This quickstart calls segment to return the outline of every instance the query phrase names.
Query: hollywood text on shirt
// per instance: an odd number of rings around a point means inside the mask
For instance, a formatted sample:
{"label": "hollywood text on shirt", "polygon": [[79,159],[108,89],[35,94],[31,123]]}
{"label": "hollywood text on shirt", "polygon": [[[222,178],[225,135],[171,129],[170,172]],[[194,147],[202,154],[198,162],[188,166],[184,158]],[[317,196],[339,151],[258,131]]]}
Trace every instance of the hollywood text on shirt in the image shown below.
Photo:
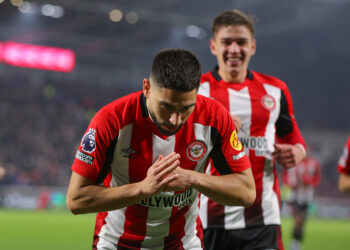
{"label": "hollywood text on shirt", "polygon": [[253,137],[241,137],[240,140],[243,145],[244,148],[246,149],[250,149],[255,151],[255,155],[258,156],[266,156],[270,155],[271,152],[268,149],[268,142],[267,138],[258,136],[257,137],[251,136]]}
{"label": "hollywood text on shirt", "polygon": [[152,196],[145,199],[140,202],[140,205],[148,207],[154,207],[158,208],[160,207],[164,208],[179,207],[179,209],[183,208],[185,206],[192,204],[193,200],[192,196],[193,192],[192,188],[190,188],[181,193],[175,194],[169,194],[169,192],[163,192],[157,195]]}

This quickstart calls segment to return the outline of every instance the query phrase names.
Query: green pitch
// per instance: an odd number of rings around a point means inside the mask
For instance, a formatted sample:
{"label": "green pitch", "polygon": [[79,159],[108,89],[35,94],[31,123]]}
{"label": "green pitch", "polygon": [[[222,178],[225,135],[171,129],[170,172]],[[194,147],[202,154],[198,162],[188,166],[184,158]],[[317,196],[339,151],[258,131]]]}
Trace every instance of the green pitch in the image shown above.
{"label": "green pitch", "polygon": [[0,250],[82,250],[91,249],[91,245],[94,227],[95,215],[91,214],[75,216],[67,212],[57,211],[26,211],[0,210]]}
{"label": "green pitch", "polygon": [[[81,250],[91,249],[91,245],[95,218],[94,214],[75,216],[67,212],[57,211],[48,211],[44,212],[34,211],[22,211],[0,210],[0,250],[64,250],[68,249]],[[310,218],[306,226],[306,235],[303,249],[310,250],[327,250],[331,249],[344,250],[349,249],[348,239],[350,234],[350,220],[335,220]],[[286,250],[288,249],[292,227],[292,223],[291,219],[283,219],[283,237]]]}

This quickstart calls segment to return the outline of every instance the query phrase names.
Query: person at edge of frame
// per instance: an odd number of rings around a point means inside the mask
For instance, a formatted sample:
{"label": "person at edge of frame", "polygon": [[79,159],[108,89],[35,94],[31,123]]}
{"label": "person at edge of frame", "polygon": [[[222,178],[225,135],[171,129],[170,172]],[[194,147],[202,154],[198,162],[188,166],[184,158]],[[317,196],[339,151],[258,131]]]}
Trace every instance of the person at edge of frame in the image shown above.
{"label": "person at edge of frame", "polygon": [[320,183],[321,177],[321,169],[319,161],[315,156],[312,156],[308,151],[308,156],[294,168],[287,169],[283,169],[283,184],[291,190],[289,199],[287,201],[291,208],[294,222],[290,250],[298,250],[302,249],[302,244],[304,240],[305,234],[304,230],[306,221],[307,221],[310,205],[312,205],[314,193],[314,188]]}
{"label": "person at edge of frame", "polygon": [[346,142],[342,153],[339,159],[338,164],[339,179],[338,180],[338,187],[339,191],[344,192],[350,192],[350,136],[349,136]]}

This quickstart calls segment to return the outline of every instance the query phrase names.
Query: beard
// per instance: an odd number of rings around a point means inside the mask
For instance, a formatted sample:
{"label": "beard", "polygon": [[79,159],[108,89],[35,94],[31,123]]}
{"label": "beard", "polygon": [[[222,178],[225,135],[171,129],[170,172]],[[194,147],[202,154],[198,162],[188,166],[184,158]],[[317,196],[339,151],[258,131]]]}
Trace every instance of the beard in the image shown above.
{"label": "beard", "polygon": [[[176,130],[172,131],[164,130],[166,129],[162,128],[162,124],[160,123],[159,122],[157,118],[153,112],[149,110],[149,114],[152,121],[156,126],[160,132],[166,136],[170,136],[176,134],[181,128],[183,124],[182,122],[179,126],[178,126]],[[172,126],[170,123],[168,126]]]}

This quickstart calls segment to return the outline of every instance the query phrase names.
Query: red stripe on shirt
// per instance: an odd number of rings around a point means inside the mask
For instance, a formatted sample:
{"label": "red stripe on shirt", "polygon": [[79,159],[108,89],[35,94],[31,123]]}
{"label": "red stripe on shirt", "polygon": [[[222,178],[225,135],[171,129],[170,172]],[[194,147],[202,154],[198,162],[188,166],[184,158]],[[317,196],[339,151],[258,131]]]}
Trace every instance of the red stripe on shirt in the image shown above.
{"label": "red stripe on shirt", "polygon": [[198,216],[196,220],[196,226],[197,234],[196,234],[199,239],[200,239],[202,248],[204,249],[204,240],[203,240],[204,238],[203,227],[200,217]]}
{"label": "red stripe on shirt", "polygon": [[[188,205],[179,210],[178,207],[173,206],[172,210],[172,214],[169,221],[170,225],[169,232],[168,236],[164,238],[164,249],[175,249],[182,250],[184,249],[182,243],[181,239],[184,237],[185,233],[184,229],[185,227],[186,222],[185,218],[185,214],[189,209]],[[175,195],[181,193],[182,192],[175,192],[174,196]]]}

